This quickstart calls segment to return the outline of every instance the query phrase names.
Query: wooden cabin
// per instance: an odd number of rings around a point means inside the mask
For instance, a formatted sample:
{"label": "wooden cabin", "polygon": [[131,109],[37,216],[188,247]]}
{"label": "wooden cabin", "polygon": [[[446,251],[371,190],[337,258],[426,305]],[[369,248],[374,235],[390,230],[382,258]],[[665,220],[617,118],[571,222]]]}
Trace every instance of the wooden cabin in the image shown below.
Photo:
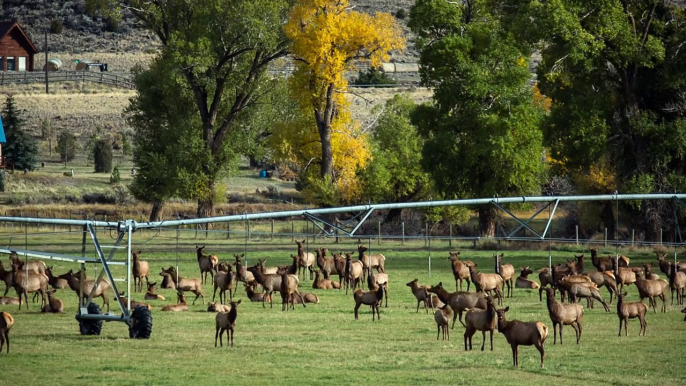
{"label": "wooden cabin", "polygon": [[34,56],[38,51],[27,35],[18,23],[13,21],[4,21],[0,23],[0,63],[3,72],[14,71],[34,71]]}

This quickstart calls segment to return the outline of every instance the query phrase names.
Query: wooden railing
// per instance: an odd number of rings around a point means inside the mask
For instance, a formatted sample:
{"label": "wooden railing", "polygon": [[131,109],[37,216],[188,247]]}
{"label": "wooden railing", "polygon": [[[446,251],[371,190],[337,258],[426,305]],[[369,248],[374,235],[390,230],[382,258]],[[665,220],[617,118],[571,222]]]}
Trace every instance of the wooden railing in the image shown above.
{"label": "wooden railing", "polygon": [[[48,72],[48,79],[50,83],[57,82],[71,82],[86,81],[130,89],[134,88],[130,73],[117,73],[86,71],[56,71],[52,72]],[[0,72],[0,85],[16,84],[45,83],[45,72]]]}

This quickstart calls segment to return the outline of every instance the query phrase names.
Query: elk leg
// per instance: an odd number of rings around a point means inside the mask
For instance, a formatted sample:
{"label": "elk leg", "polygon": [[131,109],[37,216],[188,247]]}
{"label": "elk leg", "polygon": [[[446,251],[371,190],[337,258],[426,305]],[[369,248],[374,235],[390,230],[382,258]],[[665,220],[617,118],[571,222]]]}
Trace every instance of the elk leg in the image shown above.
{"label": "elk leg", "polygon": [[234,329],[232,328],[228,331],[230,332],[231,342],[231,347],[234,347]]}
{"label": "elk leg", "polygon": [[10,342],[9,335],[9,331],[6,330],[4,333],[5,339],[7,344],[7,348],[6,350],[7,354],[9,354],[10,348]]}
{"label": "elk leg", "polygon": [[491,346],[490,350],[493,351],[493,330],[490,330],[490,346]]}
{"label": "elk leg", "polygon": [[217,325],[215,335],[215,347],[217,347],[217,342],[219,335],[220,329]]}
{"label": "elk leg", "polygon": [[485,347],[485,343],[486,335],[485,337],[486,331],[484,331],[486,330],[482,331],[482,344],[481,351],[484,351]]}
{"label": "elk leg", "polygon": [[537,348],[541,355],[541,367],[544,368],[544,348],[542,343],[538,343],[537,345],[536,343],[536,348]]}
{"label": "elk leg", "polygon": [[356,303],[356,305],[354,311],[355,315],[355,319],[358,320],[358,311],[361,303]]}
{"label": "elk leg", "polygon": [[439,340],[440,333],[442,328],[443,327],[437,324],[437,340]]}

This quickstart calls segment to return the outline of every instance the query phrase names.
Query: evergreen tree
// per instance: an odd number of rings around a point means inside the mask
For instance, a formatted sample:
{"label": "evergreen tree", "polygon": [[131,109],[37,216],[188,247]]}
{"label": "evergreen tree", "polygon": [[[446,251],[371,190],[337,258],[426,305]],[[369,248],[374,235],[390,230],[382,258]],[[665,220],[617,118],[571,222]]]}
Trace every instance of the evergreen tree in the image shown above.
{"label": "evergreen tree", "polygon": [[37,163],[38,143],[34,138],[23,130],[24,120],[20,117],[15,105],[13,96],[9,95],[6,100],[5,106],[2,113],[2,120],[7,141],[3,149],[4,154],[8,165],[12,166],[16,169],[23,170],[23,169],[34,170]]}

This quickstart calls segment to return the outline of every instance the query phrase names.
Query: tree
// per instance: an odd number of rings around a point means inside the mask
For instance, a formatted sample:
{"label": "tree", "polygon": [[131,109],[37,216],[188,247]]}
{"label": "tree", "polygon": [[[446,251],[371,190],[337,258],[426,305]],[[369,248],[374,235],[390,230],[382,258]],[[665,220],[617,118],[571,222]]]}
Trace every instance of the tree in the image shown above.
{"label": "tree", "polygon": [[60,134],[57,139],[56,151],[60,154],[60,159],[67,167],[67,162],[73,160],[75,157],[77,145],[76,138],[74,134],[67,130],[63,130]]}
{"label": "tree", "polygon": [[96,173],[110,173],[112,170],[112,147],[108,140],[101,139],[96,142],[93,152],[93,155],[95,170]]}
{"label": "tree", "polygon": [[[212,216],[216,195],[215,188],[243,144],[232,142],[242,136],[235,132],[245,129],[241,124],[243,117],[270,89],[269,82],[264,79],[267,67],[274,60],[286,55],[287,43],[280,26],[287,17],[288,0],[199,0],[190,2],[185,0],[151,1],[141,0],[88,0],[88,6],[111,13],[125,7],[147,28],[153,31],[159,38],[163,46],[159,58],[172,73],[176,93],[164,93],[165,97],[173,98],[190,90],[190,102],[194,109],[193,114],[198,118],[193,127],[193,135],[187,139],[195,145],[201,140],[201,156],[189,159],[191,170],[199,170],[185,195],[198,199],[198,217]],[[157,159],[164,160],[164,156],[156,155]]]}
{"label": "tree", "polygon": [[[372,134],[372,153],[374,157],[367,167],[360,173],[364,188],[364,197],[375,202],[407,202],[425,199],[431,191],[431,183],[429,174],[424,171],[421,165],[422,153],[424,141],[410,120],[410,115],[416,106],[413,100],[407,95],[396,95],[382,106],[378,106],[372,112],[379,115]],[[400,214],[402,210],[390,210],[385,221],[389,222],[395,220]]]}
{"label": "tree", "polygon": [[[369,62],[371,66],[377,66],[389,57],[389,51],[404,48],[405,43],[400,29],[392,15],[385,13],[378,13],[374,16],[350,10],[348,0],[299,0],[291,12],[284,30],[291,43],[291,52],[296,60],[296,69],[291,79],[291,87],[301,107],[305,108],[312,112],[321,151],[315,158],[319,160],[319,181],[326,181],[330,184],[338,183],[341,179],[353,178],[355,173],[354,165],[347,164],[342,160],[335,164],[334,143],[337,139],[335,133],[341,133],[339,140],[349,142],[341,137],[349,136],[359,138],[358,129],[352,127],[344,94],[347,84],[344,72],[356,69],[355,60],[364,60]],[[302,138],[310,136],[311,131],[306,130]],[[350,148],[360,147],[355,142]]]}
{"label": "tree", "polygon": [[[544,170],[542,159],[542,135],[539,127],[543,114],[542,104],[534,101],[533,90],[529,85],[528,55],[502,27],[486,0],[480,0],[454,3],[443,0],[418,0],[411,10],[409,27],[417,34],[417,45],[420,50],[420,73],[423,84],[435,88],[433,104],[420,106],[413,115],[413,120],[426,140],[423,150],[423,165],[430,173],[437,189],[447,198],[470,197],[491,197],[497,195],[521,195],[539,192]],[[495,234],[495,211],[490,205],[479,208],[479,228],[482,235],[491,236]]]}
{"label": "tree", "polygon": [[[512,0],[503,2],[503,13],[513,32],[523,41],[541,50],[542,61],[538,70],[540,91],[552,99],[551,115],[545,127],[545,139],[554,159],[563,160],[568,173],[585,177],[577,180],[585,188],[583,193],[611,193],[615,190],[632,193],[672,192],[686,190],[686,53],[682,48],[686,33],[680,26],[686,21],[683,8],[670,1],[582,2],[567,0],[544,3]],[[636,228],[647,230],[654,236],[675,217],[670,203],[646,203],[629,212]],[[610,236],[614,236],[614,203],[606,203],[600,213]],[[603,183],[609,172],[613,186]],[[599,177],[595,182],[587,179],[592,175]]]}
{"label": "tree", "polygon": [[7,164],[16,169],[23,170],[34,170],[37,163],[38,145],[37,141],[30,135],[24,131],[24,121],[17,110],[15,104],[13,95],[9,94],[7,97],[4,108],[2,112],[2,118],[6,139],[6,143],[3,147],[3,151]]}

